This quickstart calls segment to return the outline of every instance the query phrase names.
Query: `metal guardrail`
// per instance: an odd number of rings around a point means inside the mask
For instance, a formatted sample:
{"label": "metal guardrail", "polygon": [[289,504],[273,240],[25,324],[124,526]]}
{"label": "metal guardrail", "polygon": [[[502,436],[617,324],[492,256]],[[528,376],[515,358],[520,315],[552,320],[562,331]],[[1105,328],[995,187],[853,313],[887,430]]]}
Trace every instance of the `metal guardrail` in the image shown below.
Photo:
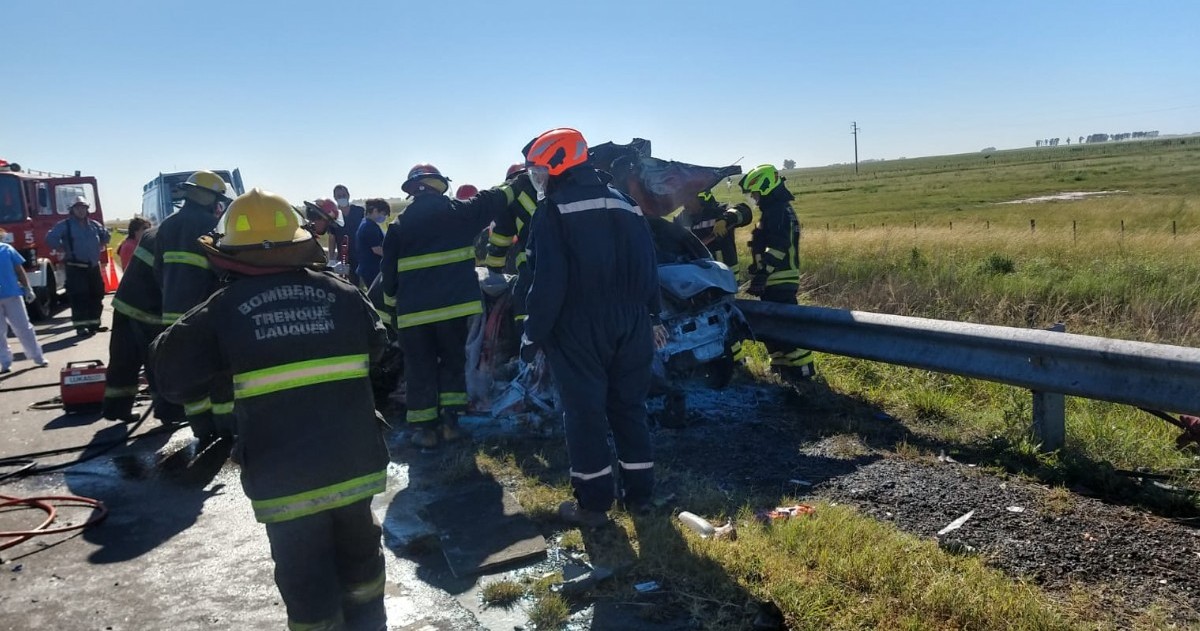
{"label": "metal guardrail", "polygon": [[1062,447],[1065,432],[1061,398],[1054,395],[1067,395],[1180,413],[1200,415],[1200,349],[1160,344],[1120,340],[1060,332],[976,324],[807,306],[798,306],[739,300],[738,304],[758,339],[841,355],[998,382],[1034,390],[1034,428],[1042,440],[1044,450]]}

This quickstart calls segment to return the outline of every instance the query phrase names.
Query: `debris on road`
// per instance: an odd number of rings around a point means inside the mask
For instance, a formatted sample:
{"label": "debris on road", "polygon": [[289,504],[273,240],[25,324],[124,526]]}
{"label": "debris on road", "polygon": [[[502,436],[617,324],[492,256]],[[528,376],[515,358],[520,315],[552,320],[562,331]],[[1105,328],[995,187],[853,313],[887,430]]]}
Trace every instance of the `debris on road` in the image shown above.
{"label": "debris on road", "polygon": [[1019,506],[1009,506],[1005,509],[1009,512],[1014,513],[1023,513],[1027,510],[1023,507]]}
{"label": "debris on road", "polygon": [[789,519],[805,515],[811,515],[815,513],[815,508],[811,506],[802,504],[786,507],[777,507],[771,510],[759,511],[755,516],[761,521],[768,522],[779,519]]}
{"label": "debris on road", "polygon": [[940,537],[958,529],[968,521],[973,515],[975,511],[972,510],[959,517],[938,532],[936,536]]}

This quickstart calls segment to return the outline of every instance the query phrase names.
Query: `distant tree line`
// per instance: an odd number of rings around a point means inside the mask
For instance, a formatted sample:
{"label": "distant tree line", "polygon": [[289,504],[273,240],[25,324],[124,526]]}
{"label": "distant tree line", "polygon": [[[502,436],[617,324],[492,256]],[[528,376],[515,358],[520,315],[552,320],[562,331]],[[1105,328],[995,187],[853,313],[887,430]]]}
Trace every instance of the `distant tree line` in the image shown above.
{"label": "distant tree line", "polygon": [[[1145,131],[1118,133],[1117,134],[1097,133],[1078,137],[1078,144],[1089,143],[1096,143],[1134,139],[1143,139],[1158,138],[1160,131]],[[1035,141],[1035,146],[1039,147],[1046,146],[1057,146],[1060,142],[1060,138],[1051,138],[1049,139],[1039,139]],[[1071,142],[1071,138],[1067,137],[1066,142],[1068,146]]]}

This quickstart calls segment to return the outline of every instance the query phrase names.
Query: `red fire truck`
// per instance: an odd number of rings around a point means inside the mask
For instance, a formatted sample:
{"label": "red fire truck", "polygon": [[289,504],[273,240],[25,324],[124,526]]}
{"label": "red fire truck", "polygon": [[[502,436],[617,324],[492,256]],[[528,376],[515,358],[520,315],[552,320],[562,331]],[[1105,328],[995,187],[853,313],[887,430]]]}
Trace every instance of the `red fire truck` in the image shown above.
{"label": "red fire truck", "polygon": [[[80,195],[90,203],[90,218],[103,223],[103,216],[95,177],[81,175],[79,171],[72,175],[26,170],[17,164],[0,159],[0,224],[7,232],[3,239],[25,256],[27,273],[38,299],[30,306],[30,317],[35,320],[50,317],[65,281],[63,252],[50,249],[45,243],[46,237],[54,225],[68,216],[69,205]],[[106,254],[102,253],[102,265],[107,263]]]}

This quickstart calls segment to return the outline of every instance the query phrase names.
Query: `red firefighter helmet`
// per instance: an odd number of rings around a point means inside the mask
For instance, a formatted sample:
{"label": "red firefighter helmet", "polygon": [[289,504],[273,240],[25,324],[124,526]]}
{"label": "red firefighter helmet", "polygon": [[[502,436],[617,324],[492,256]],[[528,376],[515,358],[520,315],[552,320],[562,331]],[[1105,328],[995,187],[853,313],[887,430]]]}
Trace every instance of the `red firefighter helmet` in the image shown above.
{"label": "red firefighter helmet", "polygon": [[434,165],[422,163],[411,168],[406,179],[401,188],[406,193],[410,195],[421,193],[435,192],[443,195],[449,188],[449,181]]}
{"label": "red firefighter helmet", "polygon": [[470,184],[465,184],[458,187],[455,194],[456,199],[461,200],[466,200],[470,199],[479,193],[478,188]]}
{"label": "red firefighter helmet", "polygon": [[517,163],[510,166],[506,171],[505,180],[510,180],[516,175],[526,170],[525,164],[521,163]]}
{"label": "red firefighter helmet", "polygon": [[344,226],[344,219],[334,200],[323,198],[312,202],[304,201],[307,218],[312,221],[323,220],[331,224],[335,224],[339,226]]}

